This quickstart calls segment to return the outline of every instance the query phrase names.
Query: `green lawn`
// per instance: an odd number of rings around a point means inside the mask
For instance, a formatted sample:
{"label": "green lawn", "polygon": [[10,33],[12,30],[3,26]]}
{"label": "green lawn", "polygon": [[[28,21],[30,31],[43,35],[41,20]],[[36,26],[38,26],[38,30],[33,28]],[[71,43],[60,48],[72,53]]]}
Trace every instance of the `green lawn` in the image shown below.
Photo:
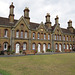
{"label": "green lawn", "polygon": [[0,57],[0,73],[2,73],[2,75],[75,75],[75,53],[70,53],[66,54],[60,54],[46,55],[38,55],[28,56],[14,57]]}

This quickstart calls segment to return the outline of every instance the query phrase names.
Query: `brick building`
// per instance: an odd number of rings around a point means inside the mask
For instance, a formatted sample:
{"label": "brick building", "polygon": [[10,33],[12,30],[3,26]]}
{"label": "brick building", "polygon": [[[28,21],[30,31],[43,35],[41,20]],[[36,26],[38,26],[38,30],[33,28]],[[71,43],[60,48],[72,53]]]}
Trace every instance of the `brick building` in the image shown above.
{"label": "brick building", "polygon": [[75,48],[75,30],[72,26],[72,22],[73,21],[69,20],[67,29],[61,28],[59,22],[59,18],[57,15],[55,19],[55,24],[52,26],[50,19],[50,14],[47,13],[46,17],[45,15],[46,20],[45,25],[42,21],[40,24],[36,23],[30,22],[29,11],[30,10],[26,7],[24,11],[24,16],[22,16],[19,20],[15,20],[14,17],[14,7],[13,2],[10,6],[10,13],[8,18],[0,17],[0,48],[1,52],[3,50],[7,50],[9,45],[11,46],[11,50],[15,50],[15,53],[19,53],[20,50],[37,50],[38,52],[42,52],[42,51],[46,52],[47,49],[52,49],[50,50],[64,52],[66,50],[70,50],[68,49],[73,50],[71,49]]}

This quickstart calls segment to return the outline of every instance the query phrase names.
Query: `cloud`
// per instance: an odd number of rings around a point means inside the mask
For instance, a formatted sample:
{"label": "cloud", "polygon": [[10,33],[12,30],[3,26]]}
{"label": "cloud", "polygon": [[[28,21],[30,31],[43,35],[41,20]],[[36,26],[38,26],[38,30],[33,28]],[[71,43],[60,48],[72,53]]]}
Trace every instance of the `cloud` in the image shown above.
{"label": "cloud", "polygon": [[[73,0],[74,1],[70,0],[36,0],[38,1],[34,0],[20,0],[22,1],[16,0],[12,0],[14,2],[15,8],[15,18],[18,19],[24,14],[23,11],[25,7],[29,7],[30,11],[30,16],[31,20],[30,18],[31,21],[41,23],[41,21],[45,22],[45,19],[46,13],[50,13],[51,17],[51,21],[53,26],[55,22],[54,18],[56,17],[57,14],[59,17],[59,22],[61,27],[65,27],[65,28],[69,25],[67,23],[69,20],[70,18],[73,22],[73,26],[75,29],[75,20],[74,22],[75,18],[74,20],[75,12],[75,1]],[[4,0],[0,1],[0,7],[1,5],[0,10],[0,16],[7,17],[8,17],[9,13],[9,5],[11,4],[11,0],[10,0]]]}

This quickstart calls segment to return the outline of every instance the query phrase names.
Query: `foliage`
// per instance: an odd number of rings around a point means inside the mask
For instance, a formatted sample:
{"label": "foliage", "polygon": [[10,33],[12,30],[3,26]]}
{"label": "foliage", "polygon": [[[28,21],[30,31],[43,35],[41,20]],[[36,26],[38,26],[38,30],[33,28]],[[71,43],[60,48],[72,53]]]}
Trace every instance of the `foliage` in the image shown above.
{"label": "foliage", "polygon": [[14,54],[15,52],[15,50],[13,50],[12,49],[11,54]]}
{"label": "foliage", "polygon": [[72,50],[75,51],[75,48]]}
{"label": "foliage", "polygon": [[4,70],[0,70],[0,75],[11,75],[11,74]]}
{"label": "foliage", "polygon": [[21,53],[22,53],[22,50],[18,51]]}
{"label": "foliage", "polygon": [[37,53],[37,50],[35,50],[35,53]]}
{"label": "foliage", "polygon": [[52,52],[52,50],[51,49],[47,49],[47,52]]}

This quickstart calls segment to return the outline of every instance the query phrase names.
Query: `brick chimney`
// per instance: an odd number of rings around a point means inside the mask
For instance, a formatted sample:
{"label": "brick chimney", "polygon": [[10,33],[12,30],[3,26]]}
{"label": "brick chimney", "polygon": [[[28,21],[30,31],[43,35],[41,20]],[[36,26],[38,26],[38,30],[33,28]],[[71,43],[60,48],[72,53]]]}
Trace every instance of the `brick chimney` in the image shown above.
{"label": "brick chimney", "polygon": [[51,29],[51,25],[50,18],[50,14],[48,12],[46,16],[45,15],[46,19],[46,23],[45,23],[48,27],[48,29]]}
{"label": "brick chimney", "polygon": [[24,17],[28,24],[30,23],[29,11],[29,8],[27,6],[24,10]]}
{"label": "brick chimney", "polygon": [[12,23],[14,23],[14,7],[13,2],[12,2],[9,8],[10,8],[9,18],[9,22]]}

